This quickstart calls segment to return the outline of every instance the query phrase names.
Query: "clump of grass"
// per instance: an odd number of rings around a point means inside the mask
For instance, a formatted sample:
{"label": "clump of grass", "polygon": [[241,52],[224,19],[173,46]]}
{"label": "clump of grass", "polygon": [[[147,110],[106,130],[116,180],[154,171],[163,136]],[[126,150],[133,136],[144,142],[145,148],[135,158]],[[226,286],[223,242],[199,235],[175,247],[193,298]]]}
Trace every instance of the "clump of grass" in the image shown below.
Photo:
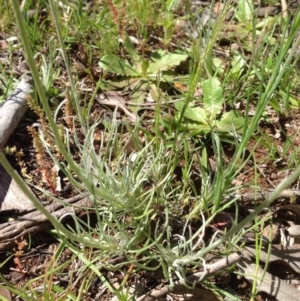
{"label": "clump of grass", "polygon": [[[257,76],[262,81],[252,88],[242,84],[245,103],[245,124],[241,135],[232,130],[230,142],[235,153],[226,163],[224,157],[224,146],[222,133],[213,127],[202,137],[192,137],[189,131],[182,130],[184,112],[195,98],[195,92],[205,78],[214,76],[219,72],[213,65],[213,47],[218,38],[227,10],[222,13],[211,30],[203,28],[205,39],[200,36],[195,40],[189,77],[189,87],[187,93],[182,93],[185,102],[176,127],[161,118],[161,108],[157,107],[154,114],[155,121],[152,130],[147,130],[144,125],[145,115],[133,126],[118,124],[116,109],[110,122],[98,117],[91,125],[88,114],[84,114],[76,80],[73,75],[65,47],[65,37],[61,33],[60,13],[53,0],[50,2],[60,50],[69,80],[69,88],[67,100],[56,107],[54,113],[50,107],[45,93],[58,75],[53,77],[53,60],[43,60],[44,83],[39,78],[17,1],[12,1],[26,56],[36,87],[42,107],[35,110],[42,120],[51,131],[51,143],[61,155],[57,157],[49,143],[49,131],[32,131],[38,153],[46,153],[55,166],[59,166],[75,192],[89,192],[94,204],[91,208],[82,208],[82,210],[95,212],[96,226],[92,226],[89,219],[86,223],[73,214],[74,228],[67,228],[38,202],[32,200],[37,209],[46,215],[55,228],[52,233],[61,243],[57,257],[61,256],[63,247],[67,247],[83,264],[79,274],[84,280],[76,297],[68,290],[62,293],[62,288],[53,284],[53,276],[57,267],[53,262],[48,273],[44,275],[47,286],[43,291],[44,298],[79,298],[88,287],[93,275],[97,275],[120,300],[126,300],[127,294],[123,290],[130,274],[134,272],[161,270],[172,286],[175,277],[187,286],[191,286],[186,280],[187,274],[197,268],[206,266],[205,256],[210,252],[225,256],[239,249],[246,224],[254,221],[253,229],[258,229],[263,222],[256,219],[257,215],[274,200],[276,196],[300,174],[299,170],[275,189],[274,193],[243,220],[239,220],[237,198],[225,199],[240,189],[232,184],[249,159],[244,154],[247,144],[257,129],[265,109],[289,66],[295,46],[288,52],[299,27],[299,18],[295,19],[288,37],[276,54],[277,61],[268,72],[270,79],[266,79],[265,70],[259,72],[254,61],[249,65],[245,77],[241,71],[236,79],[242,81],[246,78]],[[223,230],[217,229],[211,237],[205,237],[215,218],[230,208],[234,208],[235,215]],[[118,291],[104,276],[102,271],[111,271],[125,275]],[[173,20],[172,5],[164,7],[171,21],[165,25],[165,40],[168,44]],[[115,20],[119,17],[117,8],[111,1],[107,1],[113,20],[117,25],[117,30],[121,35],[125,29]],[[146,29],[147,17],[145,7],[150,4],[146,1],[138,20],[144,38],[147,34]],[[128,152],[123,146],[124,131],[128,133],[134,147]],[[248,115],[253,95],[258,99],[255,115],[251,120]],[[60,113],[64,103],[65,125],[63,129],[57,125],[57,117]],[[55,201],[64,202],[46,189],[36,187]],[[25,300],[41,296],[35,291],[21,294]],[[30,199],[29,190],[20,179],[15,179]],[[1,152],[1,161],[13,177],[12,170]],[[235,75],[229,71],[225,76],[225,85]],[[110,259],[120,255],[122,262],[111,264]],[[213,157],[215,161],[215,168],[211,167],[208,160]],[[77,153],[77,160],[73,159],[74,149]],[[101,77],[92,98],[101,82]],[[27,287],[31,290],[32,284],[28,283]],[[91,113],[91,106],[85,111]]]}

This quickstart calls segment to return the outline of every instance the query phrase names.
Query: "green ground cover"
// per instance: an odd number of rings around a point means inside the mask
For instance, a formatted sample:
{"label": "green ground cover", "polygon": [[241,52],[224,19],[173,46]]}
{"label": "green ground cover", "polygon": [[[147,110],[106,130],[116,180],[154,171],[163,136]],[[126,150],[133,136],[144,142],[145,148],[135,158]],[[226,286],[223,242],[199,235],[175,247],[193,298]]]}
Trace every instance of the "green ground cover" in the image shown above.
{"label": "green ground cover", "polygon": [[[272,223],[273,214],[265,215],[266,208],[272,212],[272,205],[283,189],[293,187],[299,176],[297,131],[286,135],[279,148],[275,138],[267,134],[264,126],[274,124],[274,116],[297,119],[295,112],[299,104],[297,90],[299,74],[297,55],[299,44],[300,15],[292,11],[260,16],[252,1],[241,0],[197,5],[192,1],[53,1],[11,1],[1,0],[0,5],[0,30],[3,34],[0,88],[2,101],[11,93],[17,81],[25,74],[32,76],[35,89],[28,101],[31,109],[18,129],[28,131],[30,145],[17,145],[17,152],[10,143],[0,154],[1,163],[11,173],[11,166],[6,157],[12,161],[16,154],[30,149],[30,155],[18,160],[18,169],[24,181],[17,179],[21,188],[27,193],[26,182],[39,198],[43,196],[54,202],[62,202],[67,193],[59,190],[53,167],[60,169],[63,186],[68,187],[68,196],[89,192],[94,206],[81,208],[86,218],[73,214],[69,217],[74,224],[68,226],[45,209],[42,203],[33,198],[34,206],[46,216],[54,227],[46,233],[57,241],[55,252],[45,272],[28,277],[17,285],[11,284],[2,273],[2,285],[23,300],[97,300],[111,300],[114,296],[121,300],[138,300],[140,294],[129,289],[141,278],[150,279],[150,275],[171,288],[179,283],[191,289],[195,284],[187,277],[211,265],[211,256],[220,259],[243,250],[247,233],[253,234],[257,264],[263,243],[263,229]],[[285,161],[284,169],[294,172],[277,183],[270,195],[261,202],[248,202],[251,209],[246,214],[239,200],[243,193],[257,193],[270,187],[260,184],[261,171],[257,151],[263,146],[267,151],[263,159],[272,162]],[[221,300],[226,297],[232,300],[256,300],[259,289],[258,276],[243,294],[228,290],[226,285],[216,282],[217,277],[242,273],[233,264],[200,278],[198,282]],[[101,297],[93,290],[95,278],[101,281],[103,292]],[[55,280],[71,272],[65,283]],[[251,164],[248,180],[241,180]],[[38,122],[39,129],[31,125]]]}

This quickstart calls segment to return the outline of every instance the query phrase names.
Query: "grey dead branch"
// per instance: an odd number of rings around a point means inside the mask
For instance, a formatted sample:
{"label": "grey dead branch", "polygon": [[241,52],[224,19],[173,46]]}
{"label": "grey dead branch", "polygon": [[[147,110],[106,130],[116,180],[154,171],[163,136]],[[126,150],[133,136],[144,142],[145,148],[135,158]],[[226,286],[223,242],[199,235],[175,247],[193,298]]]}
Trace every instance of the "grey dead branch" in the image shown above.
{"label": "grey dead branch", "polygon": [[[16,128],[23,117],[28,108],[27,97],[32,90],[31,78],[23,78],[16,88],[4,103],[1,103],[0,110],[0,150],[4,147],[9,138]],[[31,202],[19,188],[15,182],[0,165],[0,210],[1,212],[9,210],[22,211],[32,210],[34,208]]]}
{"label": "grey dead branch", "polygon": [[[240,203],[265,201],[263,200],[268,199],[274,190],[275,189],[269,189],[271,190],[260,191],[253,193],[247,193],[238,195],[238,194],[230,195],[224,199],[227,202],[233,199]],[[281,199],[288,200],[293,197],[300,197],[300,191],[296,189],[286,189],[288,190],[283,190],[277,197],[276,199]]]}
{"label": "grey dead branch", "polygon": [[[29,213],[21,215],[15,220],[0,224],[0,252],[8,249],[15,245],[17,240],[28,236],[41,231],[46,228],[51,226],[51,225],[47,218],[43,214],[36,210]],[[45,207],[47,211],[53,213],[51,214],[61,221],[62,217],[75,216],[73,215],[84,210],[81,208],[91,208],[94,204],[93,200],[87,196],[90,194],[82,194],[65,200],[60,202],[54,202],[46,206]]]}
{"label": "grey dead branch", "polygon": [[[25,212],[34,209],[32,202],[27,198],[23,192],[2,166],[0,164],[0,212],[8,211],[12,210],[15,211],[20,211]],[[34,197],[33,193],[31,197]],[[17,174],[16,172],[16,176],[18,176]]]}
{"label": "grey dead branch", "polygon": [[28,78],[23,78],[11,95],[1,106],[0,113],[0,150],[4,146],[15,129],[23,117],[28,107],[27,100],[27,96],[31,93],[32,87],[31,80]]}

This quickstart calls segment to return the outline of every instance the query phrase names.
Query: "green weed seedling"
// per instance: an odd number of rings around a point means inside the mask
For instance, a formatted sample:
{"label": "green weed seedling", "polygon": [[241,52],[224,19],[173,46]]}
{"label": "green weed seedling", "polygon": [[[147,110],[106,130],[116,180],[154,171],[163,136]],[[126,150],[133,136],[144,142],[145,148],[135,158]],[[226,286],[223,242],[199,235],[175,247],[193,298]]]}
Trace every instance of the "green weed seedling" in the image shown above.
{"label": "green weed seedling", "polygon": [[274,46],[276,39],[270,35],[265,33],[267,28],[273,28],[274,23],[278,21],[277,17],[266,16],[261,22],[257,22],[257,18],[256,13],[254,9],[253,2],[248,0],[239,0],[238,3],[236,12],[235,17],[239,22],[236,27],[236,32],[241,40],[248,40],[249,43],[243,43],[243,45],[247,50],[252,51],[252,47],[253,43],[250,41],[256,37],[258,37],[263,41],[267,41]]}
{"label": "green weed seedling", "polygon": [[[104,55],[99,62],[100,67],[104,70],[120,77],[120,81],[117,81],[118,88],[130,88],[132,92],[130,96],[131,101],[137,104],[142,104],[148,91],[154,100],[158,101],[162,93],[156,81],[168,83],[175,80],[176,73],[172,69],[188,58],[188,54],[184,51],[177,51],[172,53],[168,53],[162,50],[155,51],[150,55],[149,59],[145,59],[136,52],[128,37],[127,37],[124,43],[125,48],[130,56],[131,62],[112,54]],[[130,108],[135,111],[139,109],[135,106]],[[113,85],[116,86],[116,81],[114,81]]]}
{"label": "green weed seedling", "polygon": [[177,102],[175,106],[179,113],[177,115],[177,120],[179,120],[179,115],[183,114],[184,119],[180,126],[195,135],[200,134],[204,135],[211,132],[213,130],[218,132],[221,134],[228,134],[232,132],[240,132],[245,123],[244,119],[240,112],[233,111],[223,112],[223,106],[225,102],[223,95],[223,90],[220,82],[217,78],[213,77],[203,82],[203,108],[190,102],[184,111],[185,103],[184,101]]}

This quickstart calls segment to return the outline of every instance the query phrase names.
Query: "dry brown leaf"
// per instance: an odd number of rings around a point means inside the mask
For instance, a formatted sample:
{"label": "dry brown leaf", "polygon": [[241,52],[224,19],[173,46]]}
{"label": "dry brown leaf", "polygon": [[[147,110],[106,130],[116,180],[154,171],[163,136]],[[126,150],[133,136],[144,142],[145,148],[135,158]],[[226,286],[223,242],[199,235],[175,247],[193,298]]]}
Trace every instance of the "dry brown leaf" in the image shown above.
{"label": "dry brown leaf", "polygon": [[269,238],[267,239],[271,242],[276,242],[279,238],[280,237],[279,226],[278,224],[273,223],[269,225],[268,225],[264,228],[262,233],[264,237]]}
{"label": "dry brown leaf", "polygon": [[216,3],[213,8],[213,12],[216,16],[217,15],[222,12],[222,11],[224,8],[225,4],[223,3]]}
{"label": "dry brown leaf", "polygon": [[275,297],[279,301],[300,301],[300,291],[297,290],[292,286],[288,284],[284,281],[266,272],[261,268],[252,263],[245,259],[238,264],[238,265],[247,280],[252,283],[256,280],[257,286],[258,291],[262,291],[267,293]]}
{"label": "dry brown leaf", "polygon": [[111,106],[119,108],[128,116],[131,122],[134,122],[138,121],[139,118],[137,114],[129,110],[126,106],[126,105],[125,101],[121,94],[115,91],[111,91],[104,94],[97,95],[96,98],[97,102],[103,105]]}
{"label": "dry brown leaf", "polygon": [[4,288],[0,288],[0,296],[4,298],[6,298],[4,299],[10,301],[12,300],[10,291],[8,289]]}
{"label": "dry brown leaf", "polygon": [[[298,273],[300,273],[300,264],[299,260],[300,256],[300,244],[296,244],[292,246],[286,246],[286,247],[279,245],[273,245],[271,250],[271,254],[268,254],[266,251],[262,250],[260,251],[259,256],[260,260],[265,262],[269,262],[281,260],[288,264],[293,269]],[[251,257],[256,257],[257,252],[255,248],[246,246],[246,249]]]}

